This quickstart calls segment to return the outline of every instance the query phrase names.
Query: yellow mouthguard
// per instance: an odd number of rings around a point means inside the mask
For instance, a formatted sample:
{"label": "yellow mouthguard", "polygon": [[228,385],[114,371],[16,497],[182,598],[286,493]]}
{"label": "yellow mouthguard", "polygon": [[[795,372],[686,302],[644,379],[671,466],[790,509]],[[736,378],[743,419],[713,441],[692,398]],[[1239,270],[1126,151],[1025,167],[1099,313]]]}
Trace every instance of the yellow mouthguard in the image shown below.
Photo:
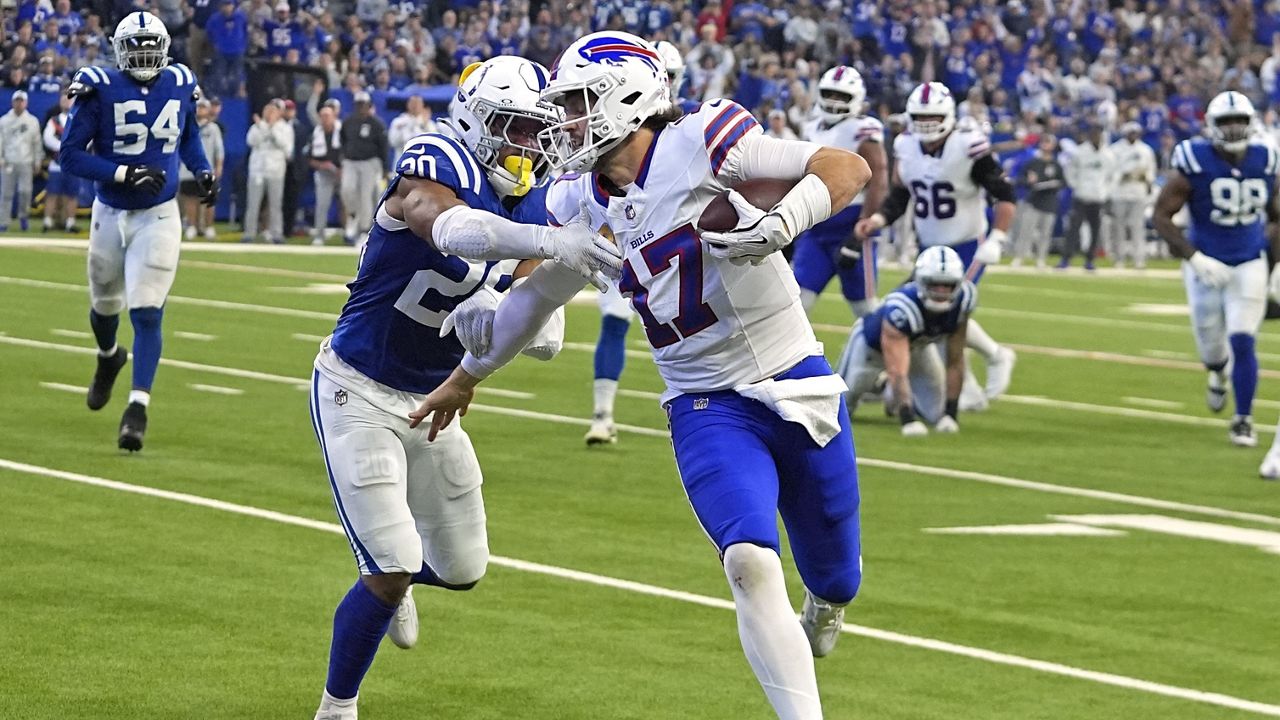
{"label": "yellow mouthguard", "polygon": [[532,171],[532,162],[529,158],[512,155],[503,160],[503,167],[516,178],[517,183],[513,193],[517,198],[525,195],[531,189],[534,179]]}

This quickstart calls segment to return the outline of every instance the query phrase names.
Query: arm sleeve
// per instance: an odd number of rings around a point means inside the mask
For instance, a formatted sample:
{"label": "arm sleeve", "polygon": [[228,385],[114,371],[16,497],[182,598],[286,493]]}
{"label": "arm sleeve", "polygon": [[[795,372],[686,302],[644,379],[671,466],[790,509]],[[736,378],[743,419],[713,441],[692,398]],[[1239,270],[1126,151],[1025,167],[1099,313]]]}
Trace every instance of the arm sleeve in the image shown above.
{"label": "arm sleeve", "polygon": [[576,272],[556,262],[544,262],[533,271],[526,281],[512,288],[505,299],[500,303],[494,317],[490,347],[483,357],[478,358],[468,353],[462,359],[461,366],[467,373],[483,379],[507,364],[535,338],[557,310],[570,301],[585,286],[585,280]]}
{"label": "arm sleeve", "polygon": [[897,184],[893,184],[890,189],[890,193],[881,207],[879,212],[884,216],[886,226],[890,225],[903,215],[911,201],[911,192],[904,186]]}
{"label": "arm sleeve", "polygon": [[61,139],[56,131],[55,124],[51,118],[45,125],[43,130],[42,139],[45,147],[56,155],[60,151]]}
{"label": "arm sleeve", "polygon": [[179,154],[184,165],[194,174],[212,170],[200,138],[199,126],[195,114],[193,105],[188,111],[185,120],[179,146]]}
{"label": "arm sleeve", "polygon": [[114,182],[117,171],[121,166],[98,156],[88,150],[93,140],[99,117],[99,105],[96,96],[92,96],[78,98],[71,111],[65,131],[59,153],[59,161],[65,171],[76,176],[101,182]]}
{"label": "arm sleeve", "polygon": [[765,135],[761,132],[751,132],[742,138],[729,152],[719,177],[730,184],[748,179],[761,177],[788,180],[798,180],[804,176],[808,162],[821,146],[807,141],[785,140]]}
{"label": "arm sleeve", "polygon": [[986,190],[990,196],[999,202],[1014,202],[1013,188],[1005,177],[1002,168],[992,155],[988,153],[977,158],[971,167],[970,176],[974,183]]}

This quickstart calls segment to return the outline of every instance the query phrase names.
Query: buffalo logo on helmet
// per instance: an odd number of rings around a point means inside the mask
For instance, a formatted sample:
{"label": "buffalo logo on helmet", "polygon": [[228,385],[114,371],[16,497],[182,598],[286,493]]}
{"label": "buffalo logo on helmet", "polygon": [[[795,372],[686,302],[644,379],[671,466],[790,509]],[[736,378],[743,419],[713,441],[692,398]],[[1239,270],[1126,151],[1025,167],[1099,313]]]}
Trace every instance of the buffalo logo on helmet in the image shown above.
{"label": "buffalo logo on helmet", "polygon": [[615,37],[601,37],[586,43],[577,51],[586,61],[614,65],[620,65],[628,58],[634,58],[646,63],[653,71],[658,72],[660,59],[655,51],[624,39]]}

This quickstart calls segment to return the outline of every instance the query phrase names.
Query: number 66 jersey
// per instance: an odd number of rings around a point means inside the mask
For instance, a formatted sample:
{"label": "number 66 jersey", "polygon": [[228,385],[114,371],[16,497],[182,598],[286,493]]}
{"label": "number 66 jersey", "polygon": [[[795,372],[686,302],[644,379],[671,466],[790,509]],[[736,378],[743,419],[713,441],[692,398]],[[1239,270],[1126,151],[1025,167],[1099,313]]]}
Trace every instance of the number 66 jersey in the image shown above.
{"label": "number 66 jersey", "polygon": [[744,177],[739,177],[740,140],[762,130],[749,112],[733,102],[718,99],[657,130],[634,183],[608,191],[608,181],[594,173],[562,175],[547,191],[548,221],[558,225],[573,219],[585,203],[593,227],[609,226],[625,260],[618,287],[641,318],[660,373],[667,386],[663,402],[684,393],[724,390],[767,379],[822,351],[799,301],[799,287],[780,252],[767,256],[757,265],[711,257],[695,228],[703,209],[713,198]]}
{"label": "number 66 jersey", "polygon": [[1264,230],[1267,206],[1274,191],[1276,174],[1280,167],[1275,150],[1260,142],[1250,142],[1238,167],[1231,164],[1215,151],[1211,143],[1203,139],[1184,140],[1176,146],[1171,157],[1171,165],[1184,175],[1192,186],[1188,206],[1191,218],[1189,240],[1197,250],[1226,264],[1234,266],[1256,259],[1266,251],[1267,243]]}

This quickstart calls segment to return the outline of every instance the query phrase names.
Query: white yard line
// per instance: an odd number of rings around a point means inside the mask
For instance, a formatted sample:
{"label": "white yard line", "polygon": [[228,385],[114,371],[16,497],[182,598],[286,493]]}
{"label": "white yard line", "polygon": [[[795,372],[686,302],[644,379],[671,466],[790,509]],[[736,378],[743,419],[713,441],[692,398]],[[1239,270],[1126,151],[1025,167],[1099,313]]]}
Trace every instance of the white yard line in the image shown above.
{"label": "white yard line", "polygon": [[[1280,718],[1280,706],[1245,699],[1218,693],[1164,684],[969,646],[849,623],[844,623],[842,631],[849,634],[901,645],[943,653],[1162,696]],[[285,513],[183,493],[158,489],[44,467],[0,459],[0,467],[20,473],[58,479],[124,492],[168,500],[341,535],[341,526]],[[598,574],[500,556],[492,556],[489,561],[497,566],[718,609],[734,610],[733,601]]]}
{"label": "white yard line", "polygon": [[216,394],[234,396],[242,395],[245,391],[243,389],[196,383],[188,383],[187,386],[194,390]]}
{"label": "white yard line", "polygon": [[[589,352],[594,353],[596,348],[595,343],[565,342],[562,348],[576,351]],[[652,354],[648,351],[625,349],[625,357],[636,359],[652,359]]]}
{"label": "white yard line", "polygon": [[[1106,415],[1154,420],[1205,427],[1227,428],[1227,420],[1218,418],[1202,417],[1135,408],[1102,405],[1071,401],[1051,397],[1015,395],[1006,394],[999,397],[995,402],[1000,403],[1004,402],[1062,410],[1071,410]],[[1274,432],[1273,428],[1262,426],[1256,428],[1257,432]]]}
{"label": "white yard line", "polygon": [[38,383],[40,386],[48,389],[74,393],[81,394],[87,393],[88,388],[84,386],[79,386],[55,382],[48,382],[42,381]]}
{"label": "white yard line", "polygon": [[181,264],[185,268],[193,267],[203,269],[221,270],[281,277],[286,277],[309,280],[346,283],[352,281],[353,275],[348,275],[324,273],[232,263],[224,263],[183,258]]}
{"label": "white yard line", "polygon": [[1154,398],[1150,398],[1129,396],[1123,396],[1120,400],[1130,404],[1158,408],[1169,409],[1181,409],[1185,403]]}
{"label": "white yard line", "polygon": [[[251,254],[321,255],[356,256],[358,252],[357,248],[344,246],[277,245],[271,244],[251,244],[198,241],[183,241],[182,246],[182,253]],[[51,239],[35,237],[0,237],[0,247],[29,248],[37,249],[54,247],[87,250],[89,241],[78,239]]]}
{"label": "white yard line", "polygon": [[661,393],[620,388],[617,393],[622,396],[653,401],[658,401],[661,397]]}
{"label": "white yard line", "polygon": [[172,336],[179,338],[204,342],[210,342],[217,339],[217,336],[209,334],[185,331],[174,331]]}
{"label": "white yard line", "polygon": [[85,331],[60,328],[52,328],[49,333],[55,336],[77,339],[92,339],[93,337],[92,333]]}
{"label": "white yard line", "polygon": [[[1280,516],[1271,516],[1133,495],[1039,482],[986,473],[906,463],[860,456],[857,461],[862,465],[993,484],[1044,492],[1085,497],[1144,507],[1151,507],[1209,516],[1242,520],[1280,526]],[[311,382],[309,378],[297,378],[253,371],[161,358],[161,364],[187,369],[307,388]],[[1052,407],[1081,406],[1085,409],[1101,408],[1108,411],[1123,411],[1154,419],[1173,421],[1199,421],[1216,426],[1225,426],[1225,421],[1129,408],[1110,408],[1029,396],[1002,396],[1001,401],[1011,398],[1018,398],[1014,402]],[[590,419],[512,408],[472,403],[471,409],[510,416],[585,427],[591,424]],[[29,339],[0,335],[0,344],[4,344],[82,354],[96,354],[96,350]],[[618,430],[639,435],[669,439],[669,433],[664,429],[619,423]],[[1259,431],[1275,431],[1270,428],[1260,427]]]}
{"label": "white yard line", "polygon": [[[171,295],[167,299],[168,303],[188,305],[293,317],[324,320],[332,323],[336,317],[334,313],[227,301]],[[82,292],[87,292],[87,286],[4,276],[0,276],[0,284],[7,284],[19,286]]]}
{"label": "white yard line", "polygon": [[292,333],[290,338],[305,342],[318,343],[322,342],[326,336],[301,333]]}

